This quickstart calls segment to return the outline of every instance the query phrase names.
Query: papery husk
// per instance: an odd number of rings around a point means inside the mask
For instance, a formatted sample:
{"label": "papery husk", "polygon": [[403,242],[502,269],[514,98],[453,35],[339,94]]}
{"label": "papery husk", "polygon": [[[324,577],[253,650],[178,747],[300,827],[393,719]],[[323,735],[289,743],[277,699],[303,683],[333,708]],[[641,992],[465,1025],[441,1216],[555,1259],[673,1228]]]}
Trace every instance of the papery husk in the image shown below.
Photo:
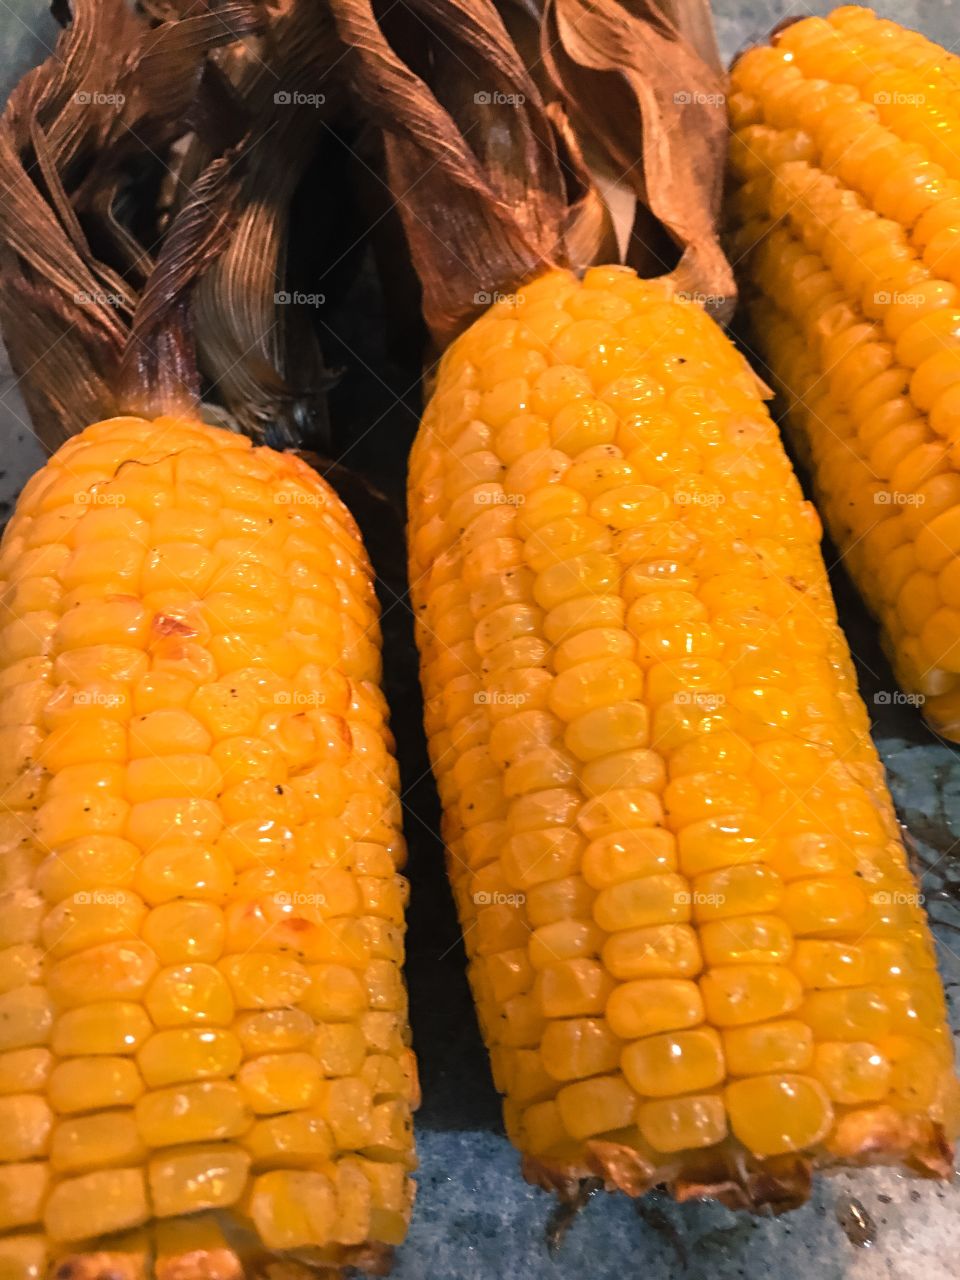
{"label": "papery husk", "polygon": [[249,0],[225,0],[199,9],[194,0],[176,0],[154,8],[160,23],[130,10],[124,0],[79,0],[52,57],[25,76],[12,94],[0,125],[0,175],[8,192],[0,211],[0,325],[37,435],[49,450],[91,422],[120,414],[193,414],[283,447],[324,438],[326,373],[310,317],[300,308],[276,308],[275,297],[283,289],[289,205],[337,97],[332,87],[324,111],[274,100],[278,92],[317,94],[316,79],[337,56],[331,20],[308,4],[285,0],[266,10]]}
{"label": "papery husk", "polygon": [[256,124],[248,146],[229,245],[200,282],[193,298],[200,366],[233,420],[245,432],[279,447],[329,442],[324,394],[334,378],[325,367],[313,324],[303,308],[276,302],[287,291],[288,219],[294,193],[342,102],[339,80],[326,72],[340,55],[331,16],[325,9],[299,0],[280,0],[271,11],[266,38],[227,51],[223,64],[226,77]]}
{"label": "papery husk", "polygon": [[[157,219],[124,217],[137,193],[158,187],[165,168],[175,168],[173,145],[189,126],[192,109],[202,95],[204,69],[210,50],[255,31],[262,19],[251,3],[239,0],[154,28],[118,0],[77,0],[69,27],[59,37],[54,55],[25,76],[11,95],[0,123],[0,172],[6,192],[0,208],[0,325],[37,434],[49,449],[89,423],[125,410],[129,393],[122,370],[143,288],[157,261],[155,255],[163,230]],[[163,289],[153,291],[150,322],[141,324],[138,337],[155,330],[157,304],[170,307],[170,335],[162,370],[156,369],[157,411],[189,402],[196,384],[188,345],[176,336],[182,326],[176,297],[191,283],[189,273],[177,289],[166,271]],[[181,259],[195,272],[209,253],[208,217],[220,217],[229,186],[214,172],[197,200],[184,196],[186,217],[197,243],[186,244],[182,228],[167,265]],[[149,351],[137,356],[146,368]],[[144,381],[137,389],[150,396]]]}
{"label": "papery husk", "polygon": [[[727,142],[725,78],[720,71],[707,0],[690,0],[661,6],[650,0],[546,0],[542,19],[540,53],[560,101],[566,106],[580,139],[590,140],[590,153],[597,157],[598,176],[627,187],[635,195],[638,213],[623,257],[645,275],[670,272],[679,291],[699,302],[721,320],[732,316],[736,296],[733,272],[717,239]],[[682,253],[675,267],[664,259],[655,234],[661,227]]]}
{"label": "papery husk", "polygon": [[[437,343],[444,345],[487,307],[493,293],[510,291],[551,266],[585,267],[596,251],[598,212],[586,172],[578,172],[576,151],[569,154],[570,174],[561,167],[553,126],[544,103],[490,0],[416,0],[407,7],[447,50],[451,74],[435,59],[430,86],[396,51],[383,32],[369,0],[333,0],[331,5],[360,107],[384,132],[387,177],[398,202],[414,264],[422,285],[424,317]],[[595,227],[585,258],[581,218],[586,217]],[[477,93],[487,94],[489,101],[476,101]]]}
{"label": "papery husk", "polygon": [[[416,0],[409,8],[429,48],[432,36],[444,56],[431,59],[397,38],[391,9],[380,22],[371,0],[330,0],[360,109],[384,130],[387,178],[395,194],[422,289],[424,315],[437,345],[444,346],[473,320],[493,296],[515,293],[524,283],[552,266],[582,271],[589,265],[624,258],[646,275],[672,274],[677,288],[722,317],[733,311],[734,279],[716,237],[726,142],[725,101],[706,0],[671,6],[684,21],[677,25],[658,5],[631,0],[546,0],[501,0],[502,16],[488,0]],[[618,251],[611,210],[614,187],[623,187],[636,210]]]}

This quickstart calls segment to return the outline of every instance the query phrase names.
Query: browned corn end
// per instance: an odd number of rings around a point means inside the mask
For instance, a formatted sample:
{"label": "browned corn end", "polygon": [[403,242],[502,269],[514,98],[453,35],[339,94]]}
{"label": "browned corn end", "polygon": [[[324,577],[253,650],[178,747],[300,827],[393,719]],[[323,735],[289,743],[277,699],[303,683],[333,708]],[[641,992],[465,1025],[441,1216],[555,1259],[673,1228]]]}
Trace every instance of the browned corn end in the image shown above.
{"label": "browned corn end", "polygon": [[[262,1249],[302,1251],[318,1262],[348,1262],[369,1245],[390,1246],[403,1238],[413,1192],[411,1110],[416,1088],[401,973],[405,894],[396,767],[380,681],[379,626],[370,568],[353,521],[329,487],[303,462],[202,424],[129,418],[100,423],[65,445],[26,487],[4,537],[0,558],[4,611],[0,626],[2,812],[0,828],[0,1275],[26,1280],[86,1240],[207,1209],[226,1210]],[[231,1247],[214,1233],[205,1254],[232,1258]]]}
{"label": "browned corn end", "polygon": [[956,1107],[952,1048],[935,958],[820,557],[818,518],[801,493],[749,369],[699,307],[671,299],[668,287],[614,267],[547,275],[498,303],[448,350],[410,462],[411,568],[431,756],[444,808],[444,832],[480,1019],[510,1133],[533,1176],[555,1182],[597,1173],[634,1194],[665,1178],[679,1195],[713,1192],[735,1204],[790,1203],[805,1197],[810,1162],[883,1161],[946,1175]]}

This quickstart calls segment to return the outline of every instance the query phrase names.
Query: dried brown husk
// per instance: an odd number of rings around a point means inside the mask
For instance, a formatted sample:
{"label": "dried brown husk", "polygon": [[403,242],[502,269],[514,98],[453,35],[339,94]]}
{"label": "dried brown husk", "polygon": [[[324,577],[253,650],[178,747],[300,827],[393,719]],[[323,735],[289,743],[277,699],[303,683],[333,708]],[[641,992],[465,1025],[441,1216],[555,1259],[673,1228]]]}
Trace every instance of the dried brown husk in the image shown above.
{"label": "dried brown husk", "polygon": [[[321,110],[305,100],[317,93],[317,79],[338,54],[331,19],[301,0],[283,0],[267,9],[245,0],[197,5],[194,0],[174,0],[137,15],[121,0],[78,0],[53,55],[15,88],[0,125],[0,178],[10,193],[0,211],[0,324],[37,434],[49,449],[90,422],[122,412],[193,412],[281,445],[317,437],[308,425],[324,417],[323,392],[328,380],[310,319],[300,308],[275,308],[275,296],[283,287],[289,202],[336,100],[333,85]],[[298,393],[291,391],[290,366],[295,368]],[[305,102],[284,102],[280,90]]]}
{"label": "dried brown husk", "polygon": [[[523,282],[555,265],[581,270],[591,263],[626,257],[646,275],[673,272],[677,286],[725,315],[733,304],[732,274],[716,239],[726,135],[725,105],[706,0],[671,4],[674,16],[650,2],[604,0],[501,0],[502,16],[489,0],[417,0],[405,7],[419,27],[419,40],[406,41],[393,9],[378,10],[373,0],[330,0],[361,109],[384,130],[387,177],[398,202],[414,264],[422,284],[424,314],[435,340],[443,346],[475,317],[494,295],[514,293]],[[619,185],[639,211],[618,255],[611,211]],[[424,56],[424,47],[442,49],[443,57]]]}
{"label": "dried brown husk", "polygon": [[[141,194],[158,186],[162,175],[175,167],[174,144],[190,128],[193,108],[202,96],[204,68],[211,50],[255,31],[262,20],[252,4],[237,0],[154,27],[119,0],[78,0],[52,56],[25,76],[12,93],[0,124],[0,174],[7,196],[0,208],[0,252],[3,268],[0,325],[37,434],[50,449],[85,424],[155,397],[158,412],[190,397],[195,390],[192,356],[183,334],[182,293],[214,249],[208,220],[220,221],[231,189],[215,170],[194,195],[178,190],[184,220],[157,254],[163,228],[156,216],[131,216],[131,210],[152,206]],[[149,358],[159,309],[169,308],[162,365]],[[133,396],[123,365],[132,340],[142,374]],[[150,292],[144,317],[137,316],[145,284],[159,262],[163,264],[160,281]],[[173,284],[179,262],[182,283]]]}
{"label": "dried brown husk", "polygon": [[733,274],[721,248],[717,234],[727,142],[725,78],[720,71],[707,0],[659,5],[648,0],[546,0],[541,27],[541,57],[578,133],[596,159],[598,176],[632,190],[639,209],[624,256],[645,275],[669,269],[655,232],[662,228],[682,254],[672,273],[679,290],[699,299],[715,316],[730,317],[735,301]]}
{"label": "dried brown husk", "polygon": [[234,422],[245,431],[278,446],[299,444],[303,439],[323,439],[327,433],[324,393],[330,382],[309,311],[294,302],[278,306],[277,297],[287,293],[288,214],[293,196],[325,133],[341,108],[341,87],[336,75],[326,74],[341,53],[329,11],[302,0],[280,0],[271,10],[269,28],[261,41],[229,51],[223,70],[255,122],[234,213],[233,229],[227,249],[200,282],[193,300],[201,368]]}

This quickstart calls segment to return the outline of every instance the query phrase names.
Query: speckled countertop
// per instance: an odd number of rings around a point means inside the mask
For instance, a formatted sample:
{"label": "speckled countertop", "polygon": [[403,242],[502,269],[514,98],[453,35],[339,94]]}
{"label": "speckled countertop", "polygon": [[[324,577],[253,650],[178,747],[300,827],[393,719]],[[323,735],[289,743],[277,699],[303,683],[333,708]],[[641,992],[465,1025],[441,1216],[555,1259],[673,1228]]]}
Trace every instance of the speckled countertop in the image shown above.
{"label": "speckled countertop", "polygon": [[[753,1219],[705,1202],[681,1206],[649,1196],[637,1207],[622,1196],[596,1196],[572,1223],[554,1257],[545,1245],[554,1205],[549,1196],[524,1184],[505,1137],[463,975],[463,957],[436,836],[436,802],[417,725],[415,682],[409,655],[409,615],[387,569],[383,591],[388,683],[403,766],[413,899],[410,915],[408,976],[416,1047],[420,1055],[424,1100],[417,1123],[421,1167],[419,1197],[408,1241],[399,1252],[393,1275],[399,1280],[611,1280],[645,1273],[663,1280],[811,1280],[949,1280],[960,1272],[960,1181],[948,1188],[876,1170],[821,1178],[810,1204],[779,1219]],[[912,708],[896,703],[895,687],[870,625],[839,566],[832,572],[842,621],[849,638],[898,807],[928,867],[923,885],[935,924],[955,1030],[960,1028],[960,913],[936,894],[951,871],[951,849],[960,836],[960,753],[934,739]],[[47,54],[57,30],[42,4],[29,0],[0,0],[0,91],[4,96],[23,69]],[[392,404],[372,404],[351,364],[349,337],[340,339],[345,378],[333,401],[333,416],[357,422],[387,420],[394,458],[414,427],[415,412],[404,380],[396,381]],[[725,58],[787,16],[828,12],[830,3],[792,4],[785,0],[714,0],[719,38]],[[0,502],[7,506],[41,458],[11,383],[0,366],[0,406],[4,446],[0,469]],[[960,40],[960,0],[890,0],[873,7],[954,47]],[[872,1244],[860,1248],[847,1237],[857,1235],[854,1198],[873,1222]],[[396,568],[397,530],[387,528],[375,539]],[[373,454],[387,438],[371,435]],[[960,880],[959,863],[952,861],[953,881]]]}

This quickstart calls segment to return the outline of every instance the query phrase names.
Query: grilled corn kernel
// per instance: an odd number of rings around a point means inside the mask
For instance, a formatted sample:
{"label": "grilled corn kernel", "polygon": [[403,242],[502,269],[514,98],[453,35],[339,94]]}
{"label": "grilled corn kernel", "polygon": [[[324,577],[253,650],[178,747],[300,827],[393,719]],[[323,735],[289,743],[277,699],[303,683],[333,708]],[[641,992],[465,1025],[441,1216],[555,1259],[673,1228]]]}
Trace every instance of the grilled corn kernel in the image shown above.
{"label": "grilled corn kernel", "polygon": [[[701,310],[624,268],[595,268],[583,278],[551,271],[471,325],[445,356],[410,461],[410,569],[428,737],[475,999],[509,1133],[542,1177],[607,1175],[637,1191],[667,1175],[726,1178],[746,1147],[762,1158],[852,1141],[841,1092],[880,1088],[851,1045],[872,1044],[891,1066],[889,1097],[903,1100],[906,1077],[882,1045],[898,1035],[941,1053],[945,1028],[920,903],[911,900],[906,860],[820,559],[818,518],[803,498],[750,372]],[[794,354],[824,364],[809,371],[818,414],[827,400],[838,475],[854,432],[890,472],[939,481],[948,447],[927,455],[917,418],[949,420],[955,381],[935,342],[951,325],[912,330],[922,316],[960,305],[960,296],[918,283],[919,302],[875,314],[872,292],[911,287],[876,278],[885,256],[898,271],[904,260],[885,226],[857,254],[844,256],[841,207],[828,235],[804,203],[831,214],[832,191],[806,182],[817,139],[770,121],[734,154],[746,208],[788,227],[796,272],[777,276],[778,297],[804,295],[808,312]],[[912,523],[919,546],[925,512],[876,501],[864,475],[856,487],[866,524],[903,525],[902,539],[883,532],[884,584],[907,589],[905,605],[944,642],[960,602],[960,576],[930,615],[946,542],[960,546],[960,529],[936,527],[925,558],[892,560]],[[873,1146],[940,1167],[941,1112],[917,1103],[899,1134]],[[325,1035],[316,1050],[328,1079],[366,1079],[348,1044]],[[764,93],[746,80],[737,99],[744,130],[760,125]],[[960,497],[941,481],[928,491],[930,528]],[[851,288],[832,288],[817,255],[829,253]],[[853,289],[868,307],[863,323],[842,306]],[[930,1097],[949,1097],[949,1072],[944,1063]],[[917,360],[913,405],[903,351]],[[780,55],[756,74],[765,89]],[[715,1157],[676,1154],[721,1145]]]}

